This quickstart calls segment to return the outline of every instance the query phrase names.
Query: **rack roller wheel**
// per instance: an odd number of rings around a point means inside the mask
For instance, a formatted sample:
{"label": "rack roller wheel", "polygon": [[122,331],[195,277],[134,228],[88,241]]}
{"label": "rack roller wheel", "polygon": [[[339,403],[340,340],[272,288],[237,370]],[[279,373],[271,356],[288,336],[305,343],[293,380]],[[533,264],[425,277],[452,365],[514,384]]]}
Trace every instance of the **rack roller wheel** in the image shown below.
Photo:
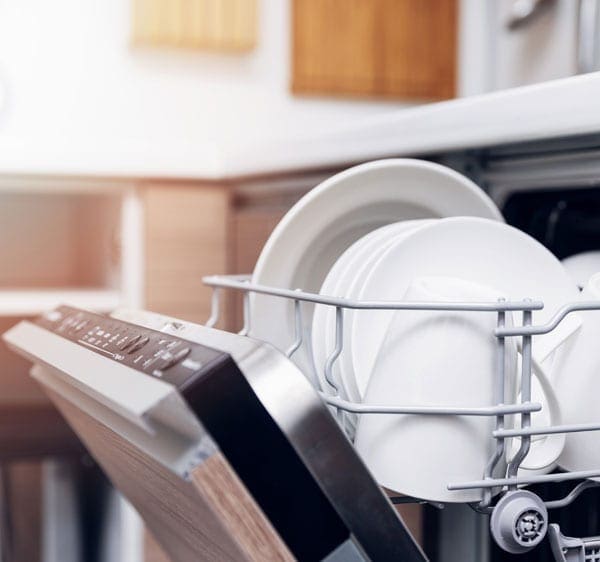
{"label": "rack roller wheel", "polygon": [[535,494],[526,490],[519,490],[506,493],[494,508],[490,522],[491,533],[498,545],[504,550],[510,553],[517,554],[525,553],[539,544],[545,537],[548,526],[548,519],[547,510],[541,499]]}

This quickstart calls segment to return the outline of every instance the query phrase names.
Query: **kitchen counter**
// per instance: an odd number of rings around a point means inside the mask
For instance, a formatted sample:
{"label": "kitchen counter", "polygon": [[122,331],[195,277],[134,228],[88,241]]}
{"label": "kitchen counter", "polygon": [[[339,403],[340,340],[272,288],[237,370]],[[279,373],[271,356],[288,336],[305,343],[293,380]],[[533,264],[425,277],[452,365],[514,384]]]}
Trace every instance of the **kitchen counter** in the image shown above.
{"label": "kitchen counter", "polygon": [[295,138],[292,130],[288,138],[223,145],[173,142],[166,139],[139,140],[90,138],[86,139],[14,139],[0,136],[0,175],[104,176],[124,178],[158,178],[222,181],[236,178],[323,168],[331,168],[362,161],[384,157],[433,153],[439,151],[589,133],[600,131],[600,72],[531,86],[395,111],[354,123],[342,129],[329,131],[303,138]]}

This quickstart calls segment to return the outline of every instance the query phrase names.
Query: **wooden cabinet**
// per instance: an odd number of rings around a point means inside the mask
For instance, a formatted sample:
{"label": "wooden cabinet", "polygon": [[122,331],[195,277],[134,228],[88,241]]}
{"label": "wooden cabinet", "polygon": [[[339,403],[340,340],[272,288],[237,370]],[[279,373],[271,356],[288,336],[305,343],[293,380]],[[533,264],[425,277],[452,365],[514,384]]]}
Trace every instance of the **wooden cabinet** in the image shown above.
{"label": "wooden cabinet", "polygon": [[[288,209],[300,196],[317,183],[316,179],[308,178],[291,184],[266,186],[264,190],[257,190],[242,183],[233,185],[185,184],[151,184],[143,186],[141,192],[144,214],[144,308],[198,323],[205,323],[211,312],[211,289],[202,284],[202,276],[227,273],[234,274],[251,273],[264,244],[273,229]],[[241,296],[230,291],[225,297],[219,326],[234,331],[242,325]]]}
{"label": "wooden cabinet", "polygon": [[247,51],[255,46],[257,25],[257,0],[133,0],[132,29],[133,42],[137,45],[145,45],[232,51]]}
{"label": "wooden cabinet", "polygon": [[[264,244],[273,229],[284,213],[284,210],[276,209],[267,210],[263,209],[240,209],[232,215],[230,224],[231,230],[231,252],[229,265],[231,272],[244,273],[251,273]],[[243,299],[240,294],[231,294],[228,305],[227,327],[234,331],[239,331],[243,325],[243,318],[242,309]]]}
{"label": "wooden cabinet", "polygon": [[228,187],[204,185],[198,187],[174,184],[144,186],[141,193],[144,216],[144,294],[144,307],[153,311],[200,323],[205,322],[210,314],[210,289],[202,285],[202,276],[228,272],[230,234],[228,228],[230,212],[230,193]]}
{"label": "wooden cabinet", "polygon": [[436,100],[454,97],[456,88],[457,32],[457,0],[293,0],[292,20],[293,30],[292,91],[301,94],[348,95],[421,100]]}

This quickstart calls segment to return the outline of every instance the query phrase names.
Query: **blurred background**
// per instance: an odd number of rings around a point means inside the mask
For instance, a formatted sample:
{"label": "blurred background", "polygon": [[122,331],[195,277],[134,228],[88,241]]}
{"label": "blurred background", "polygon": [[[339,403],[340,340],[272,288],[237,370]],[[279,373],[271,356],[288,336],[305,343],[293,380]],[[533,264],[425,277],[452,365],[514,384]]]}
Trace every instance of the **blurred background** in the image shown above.
{"label": "blurred background", "polygon": [[[98,164],[101,155],[123,158],[117,163],[127,167],[149,158],[164,158],[164,146],[182,160],[194,154],[216,157],[214,143],[242,145],[249,139],[286,138],[323,130],[406,105],[475,94],[579,73],[577,57],[578,1],[449,0],[403,1],[292,1],[108,0],[101,2],[58,0],[52,2],[3,0],[0,4],[0,81],[2,85],[1,142],[3,163],[9,155],[17,162],[29,159],[58,167],[57,157],[70,160],[71,167]],[[523,12],[519,5],[537,5],[537,14],[511,30]]]}
{"label": "blurred background", "polygon": [[[385,124],[397,114],[423,104],[472,96],[597,70],[596,0],[102,0],[0,0],[0,330],[62,302],[104,312],[120,306],[141,307],[202,323],[209,315],[209,295],[199,280],[208,273],[250,273],[266,237],[288,208],[319,181],[351,163],[391,154],[376,143],[364,156],[352,146],[361,124]],[[4,562],[95,561],[153,562],[165,559],[130,508],[114,492],[79,443],[26,374],[29,365],[0,348],[0,542]],[[237,303],[227,301],[224,327],[234,329],[241,323]],[[421,511],[413,513],[413,531],[421,533]]]}

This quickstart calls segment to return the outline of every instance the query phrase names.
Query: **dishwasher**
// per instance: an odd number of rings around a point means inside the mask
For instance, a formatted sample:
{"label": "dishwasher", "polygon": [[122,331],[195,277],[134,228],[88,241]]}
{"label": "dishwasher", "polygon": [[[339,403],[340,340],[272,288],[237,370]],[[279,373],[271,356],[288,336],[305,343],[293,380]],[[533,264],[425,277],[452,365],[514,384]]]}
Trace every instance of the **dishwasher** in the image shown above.
{"label": "dishwasher", "polygon": [[62,306],[32,321],[23,321],[4,335],[8,345],[35,363],[32,373],[120,491],[132,502],[166,552],[176,561],[215,560],[425,560],[422,553],[324,405],[292,362],[269,346],[248,338],[148,313],[122,311],[109,317]]}
{"label": "dishwasher", "polygon": [[[472,304],[452,303],[361,302],[255,284],[246,276],[217,275],[202,280],[213,289],[212,313],[205,326],[145,311],[119,310],[108,316],[63,306],[32,320],[23,321],[3,335],[8,346],[34,363],[31,371],[115,485],[138,510],[150,530],[173,560],[314,560],[339,561],[428,559],[394,508],[394,503],[425,503],[439,532],[430,558],[442,561],[555,560],[559,562],[600,561],[599,470],[559,471],[538,475],[519,475],[519,466],[535,436],[600,430],[600,423],[529,427],[530,415],[543,407],[531,399],[532,336],[551,332],[575,311],[600,311],[600,302],[569,302],[545,324],[533,324],[532,313],[544,304],[530,299]],[[468,313],[483,310],[497,314],[495,336],[500,351],[508,338],[518,339],[522,349],[519,399],[504,404],[504,364],[497,362],[496,404],[468,407],[423,407],[357,403],[315,390],[291,360],[303,343],[302,308],[316,303],[337,309],[454,310]],[[462,172],[481,184],[502,210],[507,222],[531,234],[561,258],[600,246],[600,164],[600,136],[591,136],[427,155]],[[405,496],[388,498],[369,473],[341,428],[347,413],[362,415],[490,416],[495,422],[495,449],[478,481],[447,481],[448,490],[480,490],[481,501],[461,506],[439,504]],[[298,329],[285,354],[247,335],[252,321],[249,304],[253,293],[287,301],[294,312]],[[225,290],[242,293],[245,324],[237,334],[216,330]],[[496,470],[509,438],[518,438],[521,446],[503,475]],[[332,366],[343,351],[339,344],[322,368],[329,382]],[[521,324],[506,326],[504,317],[508,311],[522,314]],[[505,429],[505,421],[510,416],[521,419],[517,428]],[[343,329],[343,314],[336,314],[336,342]]]}

